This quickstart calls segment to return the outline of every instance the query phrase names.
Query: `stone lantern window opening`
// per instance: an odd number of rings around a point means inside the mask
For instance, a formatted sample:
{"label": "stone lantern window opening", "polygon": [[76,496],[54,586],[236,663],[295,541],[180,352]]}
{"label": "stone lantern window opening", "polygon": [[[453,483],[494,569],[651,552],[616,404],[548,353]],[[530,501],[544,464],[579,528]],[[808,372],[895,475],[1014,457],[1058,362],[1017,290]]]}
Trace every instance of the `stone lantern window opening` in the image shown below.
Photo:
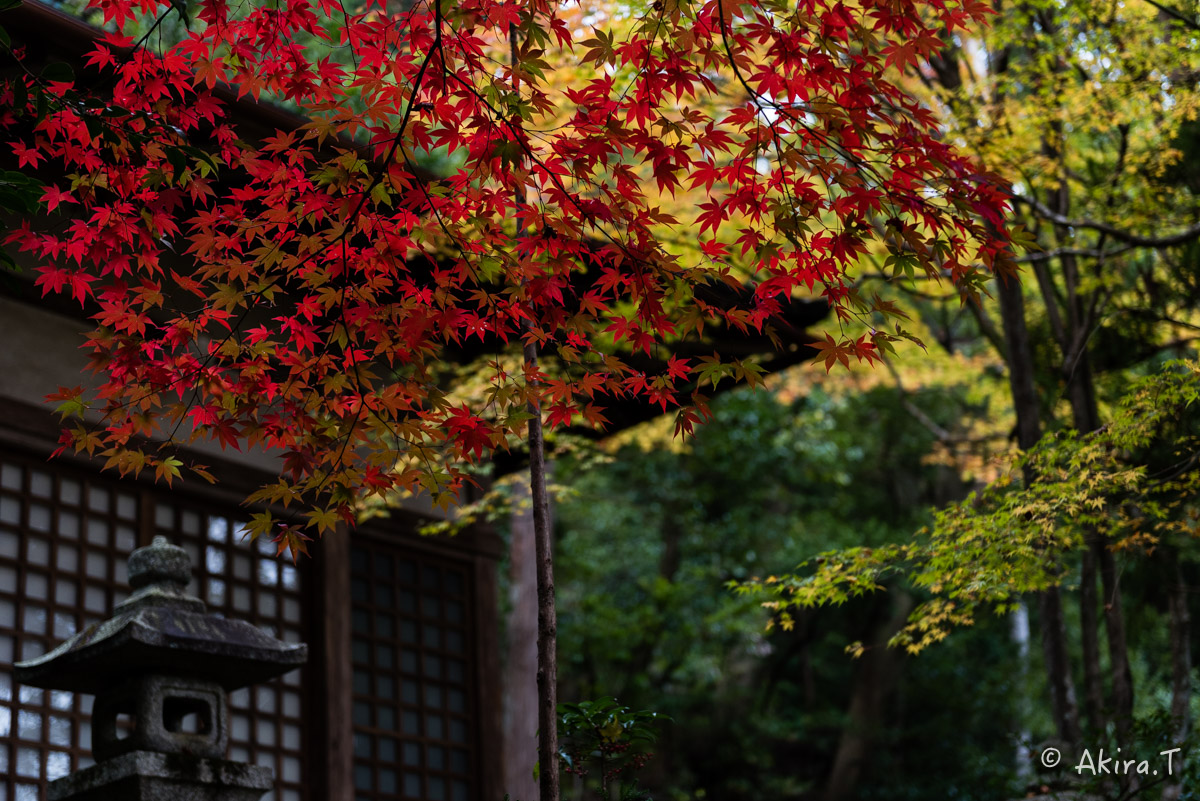
{"label": "stone lantern window opening", "polygon": [[134,750],[148,750],[184,753],[199,756],[224,757],[228,743],[228,717],[224,690],[217,683],[157,676],[128,682],[123,687],[97,699],[92,713],[93,754],[101,760]]}
{"label": "stone lantern window opening", "polygon": [[207,735],[213,731],[212,712],[211,704],[188,698],[173,697],[164,699],[163,708],[163,725],[168,732],[182,734]]}

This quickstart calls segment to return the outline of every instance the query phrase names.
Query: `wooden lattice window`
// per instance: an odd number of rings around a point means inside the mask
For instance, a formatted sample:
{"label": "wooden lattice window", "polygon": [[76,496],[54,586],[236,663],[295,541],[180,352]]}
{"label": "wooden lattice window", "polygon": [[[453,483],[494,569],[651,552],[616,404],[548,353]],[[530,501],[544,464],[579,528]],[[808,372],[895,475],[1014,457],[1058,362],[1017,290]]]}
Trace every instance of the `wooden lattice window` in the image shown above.
{"label": "wooden lattice window", "polygon": [[87,624],[106,618],[114,605],[127,597],[126,560],[137,544],[140,504],[135,490],[0,451],[0,801],[38,801],[45,798],[45,783],[90,764],[90,718],[92,697],[15,685],[11,664],[40,655]]}
{"label": "wooden lattice window", "polygon": [[470,602],[466,567],[450,560],[403,554],[387,543],[361,540],[351,550],[351,658],[352,662],[355,796],[358,801],[399,798],[426,801],[469,801],[476,791],[472,779],[476,750],[473,737],[475,716],[469,682],[471,659],[469,616]]}
{"label": "wooden lattice window", "polygon": [[[241,537],[241,525],[218,504],[192,502],[172,494],[0,450],[0,801],[41,801],[48,782],[92,763],[89,745],[92,696],[15,685],[11,664],[40,655],[90,623],[104,619],[127,594],[127,558],[134,548],[160,533],[186,549],[192,559],[194,576],[190,591],[207,601],[210,611],[244,619],[291,643],[308,639],[308,615],[302,603],[305,578],[288,560],[277,558],[268,543],[250,544]],[[301,671],[294,671],[277,681],[230,694],[230,758],[270,767],[276,775],[276,789],[263,796],[266,801],[307,801],[306,714]]]}

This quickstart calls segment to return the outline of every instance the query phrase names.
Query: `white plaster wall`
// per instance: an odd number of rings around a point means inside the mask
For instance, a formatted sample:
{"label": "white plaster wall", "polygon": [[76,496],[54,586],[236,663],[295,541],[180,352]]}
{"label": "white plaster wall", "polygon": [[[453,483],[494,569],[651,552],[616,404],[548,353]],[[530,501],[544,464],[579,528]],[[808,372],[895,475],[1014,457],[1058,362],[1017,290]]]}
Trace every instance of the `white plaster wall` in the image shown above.
{"label": "white plaster wall", "polygon": [[[39,307],[0,297],[0,395],[9,398],[45,408],[48,414],[52,414],[55,406],[45,401],[45,396],[57,391],[59,387],[89,386],[94,383],[92,375],[86,371],[88,353],[82,347],[89,326],[83,321],[63,316]],[[280,460],[261,451],[240,453],[232,450],[224,450],[212,442],[198,441],[188,445],[191,449],[250,467],[277,472]]]}
{"label": "white plaster wall", "polygon": [[83,372],[87,362],[85,352],[80,349],[87,326],[81,322],[0,296],[0,396],[52,409],[44,400],[46,395],[56,391],[59,386],[74,386],[84,383],[86,378]]}

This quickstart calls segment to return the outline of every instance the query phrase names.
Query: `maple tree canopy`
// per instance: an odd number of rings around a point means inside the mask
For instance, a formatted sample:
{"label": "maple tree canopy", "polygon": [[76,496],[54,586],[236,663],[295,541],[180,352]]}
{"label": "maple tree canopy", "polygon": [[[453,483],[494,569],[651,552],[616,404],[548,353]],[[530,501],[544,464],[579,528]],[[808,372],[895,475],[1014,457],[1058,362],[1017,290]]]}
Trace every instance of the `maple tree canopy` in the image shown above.
{"label": "maple tree canopy", "polygon": [[[287,525],[263,511],[251,527],[298,548],[302,529],[322,532],[351,515],[362,494],[422,490],[448,504],[465,481],[464,466],[506,446],[538,405],[549,425],[604,424],[606,402],[633,397],[675,414],[681,432],[705,416],[705,392],[722,379],[754,380],[760,367],[721,355],[659,358],[660,371],[630,365],[717,328],[771,338],[791,305],[818,296],[836,315],[818,354],[828,365],[879,358],[904,332],[902,310],[856,293],[850,273],[865,252],[884,252],[896,275],[942,275],[971,297],[994,271],[1011,271],[1003,191],[939,135],[932,114],[901,88],[898,77],[987,11],[977,0],[799,0],[657,0],[643,7],[594,8],[548,0],[419,0],[406,7],[283,0],[258,5],[209,0],[187,3],[188,28],[164,40],[162,20],[184,9],[147,0],[93,0],[111,28],[86,56],[86,81],[60,69],[27,69],[3,81],[0,126],[19,163],[44,177],[45,220],[25,221],[7,240],[39,261],[38,286],[97,307],[89,349],[100,387],[64,389],[56,396],[65,415],[99,414],[103,423],[78,421],[64,436],[64,446],[102,454],[123,473],[151,469],[169,483],[185,464],[166,443],[206,436],[228,447],[267,446],[284,454],[281,477],[251,498],[301,510]],[[251,142],[230,124],[218,90],[289,104],[309,121]],[[493,351],[487,390],[471,403],[436,380],[444,351],[471,342]],[[505,344],[536,343],[541,367],[503,358]]]}

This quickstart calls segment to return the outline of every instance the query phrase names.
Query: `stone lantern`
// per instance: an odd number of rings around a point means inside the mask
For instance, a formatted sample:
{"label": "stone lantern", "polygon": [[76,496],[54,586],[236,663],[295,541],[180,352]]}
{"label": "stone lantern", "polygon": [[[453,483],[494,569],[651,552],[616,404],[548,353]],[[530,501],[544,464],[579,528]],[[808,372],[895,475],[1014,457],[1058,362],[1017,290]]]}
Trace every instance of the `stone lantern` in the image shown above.
{"label": "stone lantern", "polygon": [[284,643],[246,622],[209,615],[202,601],[186,593],[192,570],[186,552],[161,537],[130,555],[128,573],[133,595],[117,606],[111,619],[93,624],[45,655],[15,666],[17,681],[34,686],[96,695],[92,724],[92,748],[96,764],[50,783],[47,801],[255,801],[274,784],[271,769],[224,759],[228,738],[227,693],[287,673],[307,660],[307,645]]}

